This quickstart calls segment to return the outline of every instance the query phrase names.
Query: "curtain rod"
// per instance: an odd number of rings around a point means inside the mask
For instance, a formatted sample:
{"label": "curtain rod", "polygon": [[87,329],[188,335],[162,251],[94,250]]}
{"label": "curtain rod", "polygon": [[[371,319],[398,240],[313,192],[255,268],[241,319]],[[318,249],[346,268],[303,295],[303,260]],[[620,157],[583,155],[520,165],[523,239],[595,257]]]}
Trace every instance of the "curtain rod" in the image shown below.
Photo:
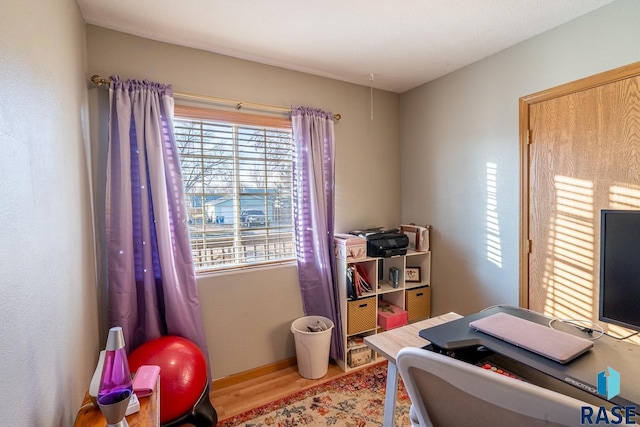
{"label": "curtain rod", "polygon": [[[291,109],[288,108],[250,102],[238,101],[230,99],[195,94],[175,91],[173,93],[175,97],[209,101],[216,103],[229,104],[235,105],[235,108],[239,110],[244,106],[253,107],[260,109],[291,113]],[[93,75],[90,80],[97,86],[109,85],[110,80],[97,75]],[[341,118],[341,114],[334,114],[333,117],[335,121],[339,121]]]}

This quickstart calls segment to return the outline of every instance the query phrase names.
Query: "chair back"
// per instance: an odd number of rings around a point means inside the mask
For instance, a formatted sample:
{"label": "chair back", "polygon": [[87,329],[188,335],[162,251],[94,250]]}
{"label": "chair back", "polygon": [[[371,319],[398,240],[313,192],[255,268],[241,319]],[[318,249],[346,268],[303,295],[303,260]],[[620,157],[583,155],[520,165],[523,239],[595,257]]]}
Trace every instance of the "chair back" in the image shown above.
{"label": "chair back", "polygon": [[[517,379],[511,378],[453,358],[427,350],[415,348],[404,348],[397,355],[397,365],[402,379],[406,387],[421,427],[442,427],[471,425],[475,427],[520,426],[581,426],[582,407],[591,407],[594,420],[598,415],[600,408],[579,400]],[[609,412],[609,420],[616,419]]]}

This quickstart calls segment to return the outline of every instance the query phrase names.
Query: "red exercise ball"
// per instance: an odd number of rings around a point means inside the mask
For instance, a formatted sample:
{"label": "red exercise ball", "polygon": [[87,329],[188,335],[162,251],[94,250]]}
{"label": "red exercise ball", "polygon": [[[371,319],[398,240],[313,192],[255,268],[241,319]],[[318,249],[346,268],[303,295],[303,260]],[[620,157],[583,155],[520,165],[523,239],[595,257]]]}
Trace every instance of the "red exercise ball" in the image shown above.
{"label": "red exercise ball", "polygon": [[160,388],[161,392],[160,409],[160,420],[162,424],[175,420],[191,411],[205,389],[207,381],[207,370],[205,358],[197,345],[187,339],[176,336],[166,336],[144,343],[129,354],[128,361],[131,372],[135,372],[141,365],[160,365]]}

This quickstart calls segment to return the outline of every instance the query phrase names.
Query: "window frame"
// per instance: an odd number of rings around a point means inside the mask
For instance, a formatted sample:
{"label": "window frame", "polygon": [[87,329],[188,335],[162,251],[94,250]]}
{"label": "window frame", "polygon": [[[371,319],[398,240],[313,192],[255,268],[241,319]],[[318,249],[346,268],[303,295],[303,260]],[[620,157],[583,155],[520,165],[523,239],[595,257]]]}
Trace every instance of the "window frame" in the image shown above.
{"label": "window frame", "polygon": [[[174,107],[174,120],[194,120],[216,122],[231,125],[258,127],[273,129],[285,129],[289,132],[293,131],[291,117],[264,115],[199,107],[177,104]],[[292,263],[296,261],[296,245],[293,225],[293,202],[291,212],[291,239],[286,241],[292,248],[291,257],[278,259],[252,262],[246,262],[245,257],[241,258],[244,262],[203,267],[196,267],[195,272],[197,276],[244,269],[270,267],[276,265]],[[199,265],[193,244],[190,238],[190,247],[196,266]],[[242,228],[241,223],[233,226],[235,234]],[[265,224],[265,233],[272,229]],[[293,171],[290,180],[293,187]],[[293,197],[293,188],[291,188],[291,197]],[[241,197],[236,192],[234,197]],[[267,218],[270,212],[265,212]],[[189,195],[185,191],[185,198]],[[293,154],[290,161],[294,160]],[[206,221],[204,216],[201,221]],[[191,206],[185,206],[188,210]],[[269,238],[265,237],[267,243]]]}

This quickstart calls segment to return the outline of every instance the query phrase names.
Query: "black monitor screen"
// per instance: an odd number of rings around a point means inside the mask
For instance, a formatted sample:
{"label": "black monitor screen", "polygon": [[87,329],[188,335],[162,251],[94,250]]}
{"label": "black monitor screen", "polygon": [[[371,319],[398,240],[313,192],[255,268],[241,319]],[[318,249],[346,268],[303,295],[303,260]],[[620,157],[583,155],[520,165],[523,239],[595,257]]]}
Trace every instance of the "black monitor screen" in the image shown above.
{"label": "black monitor screen", "polygon": [[640,210],[601,210],[600,248],[600,282],[599,315],[600,320],[640,331]]}

